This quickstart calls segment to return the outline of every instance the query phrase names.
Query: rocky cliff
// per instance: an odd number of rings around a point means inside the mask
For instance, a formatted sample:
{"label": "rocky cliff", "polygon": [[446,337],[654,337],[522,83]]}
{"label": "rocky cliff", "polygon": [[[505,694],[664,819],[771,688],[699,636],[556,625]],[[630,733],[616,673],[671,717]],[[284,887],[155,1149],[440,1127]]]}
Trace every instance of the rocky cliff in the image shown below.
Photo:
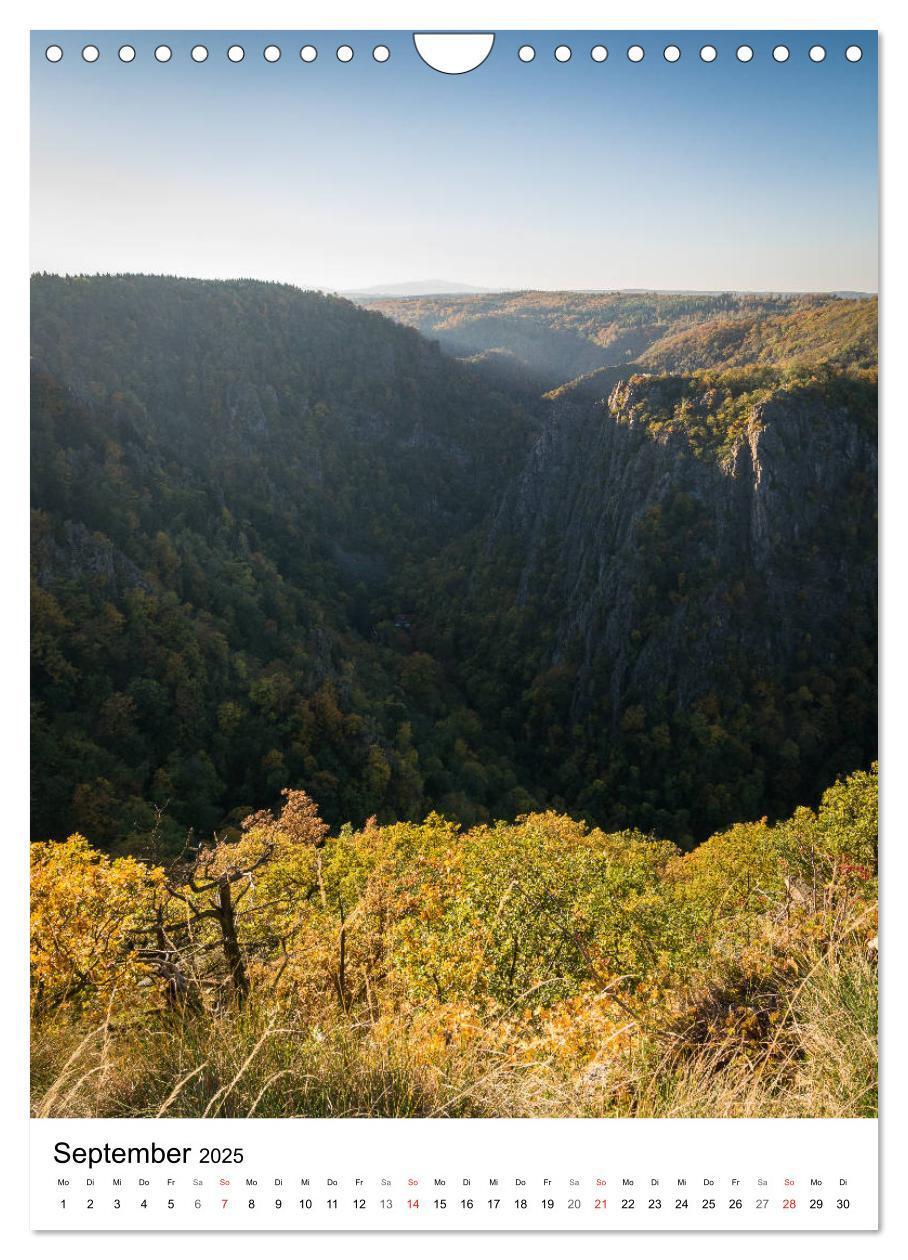
{"label": "rocky cliff", "polygon": [[[634,412],[643,395],[652,406],[650,381],[643,377],[638,385],[619,383],[604,408],[554,402],[549,420],[511,491],[505,495],[489,534],[490,546],[509,533],[523,549],[515,598],[522,607],[542,592],[558,613],[550,649],[551,664],[576,660],[575,707],[589,702],[594,677],[608,670],[611,716],[616,719],[628,694],[645,695],[670,686],[683,704],[715,686],[714,665],[745,652],[751,666],[791,661],[808,642],[823,664],[835,665],[837,632],[842,622],[874,605],[876,576],[872,555],[877,471],[874,439],[857,418],[815,396],[780,394],[754,405],[743,431],[724,460],[697,459],[681,431],[656,433]],[[652,625],[653,596],[663,603]]]}
{"label": "rocky cliff", "polygon": [[[819,781],[874,739],[873,663],[876,605],[876,444],[867,416],[814,382],[775,382],[732,399],[711,381],[633,376],[597,405],[558,397],[529,456],[504,494],[484,537],[467,601],[474,624],[488,627],[477,645],[460,636],[476,703],[491,693],[537,774],[560,779],[565,796],[577,790],[582,772],[600,781],[603,797],[637,794],[630,780],[685,784],[704,799],[683,809],[690,823],[721,815],[723,793],[714,789],[735,764],[739,793],[781,801],[798,775]],[[673,794],[648,791],[654,822],[672,811]],[[492,684],[498,674],[510,678],[505,690]]]}

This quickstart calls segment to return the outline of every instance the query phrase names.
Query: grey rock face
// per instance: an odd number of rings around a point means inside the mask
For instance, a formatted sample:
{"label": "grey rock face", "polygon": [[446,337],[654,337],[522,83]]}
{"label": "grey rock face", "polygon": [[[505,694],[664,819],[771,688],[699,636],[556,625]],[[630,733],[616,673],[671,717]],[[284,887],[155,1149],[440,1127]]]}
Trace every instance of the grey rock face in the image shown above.
{"label": "grey rock face", "polygon": [[41,586],[50,587],[59,581],[79,580],[96,589],[103,589],[112,597],[132,588],[151,590],[150,585],[135,564],[104,536],[90,531],[82,523],[67,521],[62,526],[60,541],[49,539],[43,543],[37,567],[37,580]]}
{"label": "grey rock face", "polygon": [[[814,399],[781,394],[753,408],[745,432],[724,460],[697,457],[681,432],[652,432],[643,419],[634,382],[623,382],[612,391],[607,408],[558,399],[521,473],[497,512],[487,541],[490,550],[509,540],[522,558],[516,580],[517,604],[540,601],[553,612],[555,632],[546,648],[550,665],[574,662],[574,715],[607,694],[613,721],[627,701],[670,688],[683,704],[710,690],[723,663],[730,669],[736,656],[773,671],[806,650],[819,664],[833,664],[839,619],[874,600],[876,579],[872,516],[878,468],[874,440],[857,418]],[[672,405],[673,382],[649,386],[647,408]],[[866,503],[866,546],[853,540],[855,495]]]}

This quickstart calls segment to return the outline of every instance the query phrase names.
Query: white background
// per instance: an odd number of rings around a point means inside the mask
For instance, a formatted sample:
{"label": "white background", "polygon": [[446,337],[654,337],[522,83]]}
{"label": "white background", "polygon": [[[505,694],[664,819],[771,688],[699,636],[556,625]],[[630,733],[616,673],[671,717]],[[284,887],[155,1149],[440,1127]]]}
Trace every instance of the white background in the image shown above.
{"label": "white background", "polygon": [[[906,742],[905,552],[908,546],[908,418],[904,401],[906,365],[906,120],[908,116],[908,26],[904,4],[803,0],[784,6],[777,0],[737,0],[687,5],[629,0],[606,4],[580,0],[507,0],[406,3],[399,0],[306,3],[301,0],[182,0],[119,0],[8,0],[0,22],[0,88],[3,120],[0,328],[0,446],[4,476],[0,498],[0,661],[3,707],[0,730],[3,875],[0,1032],[0,1088],[4,1123],[0,1133],[1,1236],[10,1255],[131,1257],[247,1256],[251,1246],[269,1256],[341,1256],[355,1250],[379,1258],[403,1255],[541,1257],[557,1253],[581,1256],[670,1255],[673,1260],[705,1256],[836,1256],[903,1254],[908,1232],[908,1160],[905,1149],[906,1105],[904,942],[908,800]],[[877,1235],[698,1234],[694,1235],[283,1235],[29,1235],[27,1221],[27,857],[28,573],[27,316],[27,28],[440,29],[801,28],[879,28],[883,191],[882,355],[883,689],[881,700],[883,783],[883,996],[883,1230]]]}
{"label": "white background", "polygon": [[[211,1229],[230,1219],[234,1228],[284,1229],[302,1218],[296,1203],[302,1194],[312,1205],[301,1214],[319,1228],[444,1230],[454,1221],[468,1229],[527,1230],[719,1229],[723,1228],[872,1230],[876,1224],[877,1121],[856,1119],[703,1119],[687,1121],[668,1119],[292,1119],[238,1118],[211,1120],[174,1118],[159,1123],[131,1119],[33,1120],[31,1127],[31,1222],[35,1229]],[[151,1136],[160,1147],[176,1148],[177,1159],[166,1164],[114,1163],[103,1158],[103,1146],[147,1148]],[[212,1142],[243,1153],[242,1163],[213,1166],[199,1163],[199,1148]],[[68,1152],[96,1150],[93,1164],[56,1161],[57,1142]],[[650,1195],[659,1200],[660,1208],[648,1207]]]}

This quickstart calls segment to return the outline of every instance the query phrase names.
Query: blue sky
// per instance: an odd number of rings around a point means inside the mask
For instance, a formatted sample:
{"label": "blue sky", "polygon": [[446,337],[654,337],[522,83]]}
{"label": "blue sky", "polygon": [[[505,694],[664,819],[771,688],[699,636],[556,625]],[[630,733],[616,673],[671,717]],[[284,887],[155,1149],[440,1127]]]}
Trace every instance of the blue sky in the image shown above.
{"label": "blue sky", "polygon": [[[33,270],[161,272],[208,277],[251,276],[331,290],[432,277],[497,288],[873,290],[877,289],[876,38],[872,32],[504,32],[485,63],[465,76],[443,76],[421,63],[408,32],[34,32],[32,66],[32,263]],[[97,44],[102,57],[90,65],[79,54],[84,43]],[[136,60],[123,65],[115,51],[125,42],[137,48]],[[192,62],[188,50],[201,42],[211,51],[203,65]],[[63,61],[50,65],[43,52],[51,42],[64,48]],[[271,65],[261,56],[266,43],[282,47],[282,59]],[[152,49],[163,42],[174,50],[167,65],[156,62]],[[666,64],[661,50],[670,42],[682,49],[678,63]],[[525,65],[515,54],[525,42],[535,45],[536,59]],[[246,57],[236,65],[225,57],[229,44],[244,45]],[[734,55],[742,42],[754,47],[754,60],[742,65]],[[636,42],[647,51],[642,63],[629,62],[625,49]],[[608,60],[596,64],[588,53],[594,43],[608,46]],[[354,59],[343,65],[334,54],[342,42],[354,47]],[[806,50],[816,43],[828,49],[825,62],[813,63]],[[792,51],[786,63],[774,62],[771,49],[782,42]],[[558,44],[570,45],[574,56],[562,65],[552,54]],[[304,42],[319,47],[315,63],[299,60]],[[378,42],[392,50],[384,65],[370,56]],[[708,65],[697,54],[706,42],[719,51]],[[851,43],[865,50],[856,64],[843,57]]]}

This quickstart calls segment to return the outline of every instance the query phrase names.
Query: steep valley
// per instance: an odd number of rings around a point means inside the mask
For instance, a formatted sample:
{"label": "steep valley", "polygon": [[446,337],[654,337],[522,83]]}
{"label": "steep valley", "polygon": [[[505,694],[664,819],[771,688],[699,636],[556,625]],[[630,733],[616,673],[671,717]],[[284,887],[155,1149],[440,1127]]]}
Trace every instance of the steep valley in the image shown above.
{"label": "steep valley", "polygon": [[689,846],[734,820],[783,816],[876,755],[876,302],[816,296],[504,294],[350,302],[281,285],[133,276],[33,278],[34,836],[60,838],[78,829],[115,851],[178,851],[188,833],[230,832],[250,810],[273,805],[284,786],[305,788],[331,825],[421,818],[434,809],[469,825],[550,806],[610,829],[634,826]]}

